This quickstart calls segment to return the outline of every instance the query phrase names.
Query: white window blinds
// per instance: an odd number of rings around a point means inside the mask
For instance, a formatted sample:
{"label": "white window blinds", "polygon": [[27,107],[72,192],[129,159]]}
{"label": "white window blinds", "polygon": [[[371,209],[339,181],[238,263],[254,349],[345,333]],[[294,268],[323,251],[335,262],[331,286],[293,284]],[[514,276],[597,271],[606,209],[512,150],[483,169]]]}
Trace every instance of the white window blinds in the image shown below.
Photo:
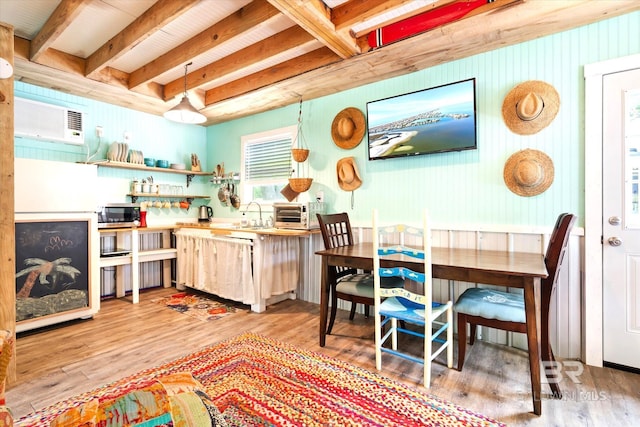
{"label": "white window blinds", "polygon": [[244,145],[244,170],[245,174],[244,178],[249,181],[260,180],[270,180],[290,177],[292,167],[291,160],[291,154],[292,138],[289,137],[285,138],[280,137],[272,140],[255,141],[249,142]]}

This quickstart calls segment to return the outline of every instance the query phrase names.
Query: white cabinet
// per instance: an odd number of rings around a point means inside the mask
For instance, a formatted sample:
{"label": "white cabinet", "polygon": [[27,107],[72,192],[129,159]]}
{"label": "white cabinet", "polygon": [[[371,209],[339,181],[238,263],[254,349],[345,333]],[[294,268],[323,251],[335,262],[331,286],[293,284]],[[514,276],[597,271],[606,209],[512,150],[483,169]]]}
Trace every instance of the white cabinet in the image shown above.
{"label": "white cabinet", "polygon": [[[155,261],[161,261],[161,275],[163,287],[171,287],[171,260],[175,259],[177,251],[172,245],[171,240],[172,228],[151,227],[144,228],[100,229],[100,239],[101,253],[116,252],[121,254],[110,256],[100,255],[100,269],[115,267],[115,295],[119,298],[125,296],[125,285],[130,284],[132,296],[132,302],[135,304],[139,302],[140,280],[140,269],[143,264]],[[154,243],[143,245],[139,242],[149,235],[156,238],[149,239]]]}
{"label": "white cabinet", "polygon": [[191,228],[185,228],[175,232],[178,252],[176,284],[177,289],[192,288],[249,305],[254,312],[266,311],[266,306],[288,298],[294,299],[300,279],[300,242],[306,236],[283,236],[237,231],[223,230],[219,233],[214,230]]}

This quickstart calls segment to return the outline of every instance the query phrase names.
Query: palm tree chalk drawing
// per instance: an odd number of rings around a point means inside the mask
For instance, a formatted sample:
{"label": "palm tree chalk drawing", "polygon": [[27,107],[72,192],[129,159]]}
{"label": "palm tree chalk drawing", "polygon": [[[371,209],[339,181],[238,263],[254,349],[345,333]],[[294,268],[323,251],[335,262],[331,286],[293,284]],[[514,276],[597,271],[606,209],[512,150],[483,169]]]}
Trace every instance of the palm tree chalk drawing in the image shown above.
{"label": "palm tree chalk drawing", "polygon": [[16,222],[16,321],[21,321],[81,308],[88,307],[89,299],[89,266],[88,221],[45,221],[43,222]]}

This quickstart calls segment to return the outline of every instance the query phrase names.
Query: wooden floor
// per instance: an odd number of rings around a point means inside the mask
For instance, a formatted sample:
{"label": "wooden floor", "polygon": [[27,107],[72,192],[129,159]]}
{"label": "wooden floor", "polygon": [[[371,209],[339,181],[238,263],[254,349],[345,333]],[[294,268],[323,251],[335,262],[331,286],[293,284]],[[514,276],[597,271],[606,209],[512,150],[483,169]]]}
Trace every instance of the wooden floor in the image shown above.
{"label": "wooden floor", "polygon": [[[348,321],[348,312],[339,312],[333,334],[327,337],[327,345],[322,349],[318,344],[319,305],[304,302],[288,300],[270,307],[263,313],[240,312],[216,321],[204,322],[155,304],[150,300],[176,292],[173,288],[144,291],[139,305],[132,305],[129,298],[104,301],[101,310],[93,319],[75,322],[35,333],[23,333],[17,339],[17,383],[10,386],[7,392],[7,402],[16,418],[65,398],[94,388],[142,369],[163,363],[207,345],[232,337],[244,331],[251,331],[331,356],[374,371],[373,321],[358,314],[353,322]],[[607,368],[594,368],[585,366],[578,385],[565,376],[561,384],[565,397],[562,401],[550,399],[548,386],[543,384],[542,416],[533,416],[526,352],[479,342],[469,349],[462,373],[438,363],[433,369],[430,393],[511,425],[552,426],[634,426],[640,416],[640,375]],[[383,358],[383,374],[415,387],[421,387],[421,367],[386,354]]]}

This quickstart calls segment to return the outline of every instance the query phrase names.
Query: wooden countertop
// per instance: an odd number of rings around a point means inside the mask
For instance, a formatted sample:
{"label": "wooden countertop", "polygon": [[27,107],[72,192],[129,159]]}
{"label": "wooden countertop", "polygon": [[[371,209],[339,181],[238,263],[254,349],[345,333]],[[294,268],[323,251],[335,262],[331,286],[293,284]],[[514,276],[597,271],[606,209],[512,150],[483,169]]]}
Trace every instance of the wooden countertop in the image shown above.
{"label": "wooden countertop", "polygon": [[224,226],[216,226],[215,222],[192,223],[178,222],[176,224],[176,228],[186,228],[209,229],[215,234],[229,234],[240,231],[254,233],[260,235],[291,236],[305,237],[314,234],[320,233],[320,229],[305,230],[270,228],[255,229],[250,227],[244,228],[239,228]]}
{"label": "wooden countertop", "polygon": [[152,232],[154,231],[171,230],[177,227],[174,225],[158,225],[160,226],[137,227],[138,226],[124,227],[114,227],[98,228],[99,233],[118,232],[129,231],[133,230],[144,231],[148,231]]}

